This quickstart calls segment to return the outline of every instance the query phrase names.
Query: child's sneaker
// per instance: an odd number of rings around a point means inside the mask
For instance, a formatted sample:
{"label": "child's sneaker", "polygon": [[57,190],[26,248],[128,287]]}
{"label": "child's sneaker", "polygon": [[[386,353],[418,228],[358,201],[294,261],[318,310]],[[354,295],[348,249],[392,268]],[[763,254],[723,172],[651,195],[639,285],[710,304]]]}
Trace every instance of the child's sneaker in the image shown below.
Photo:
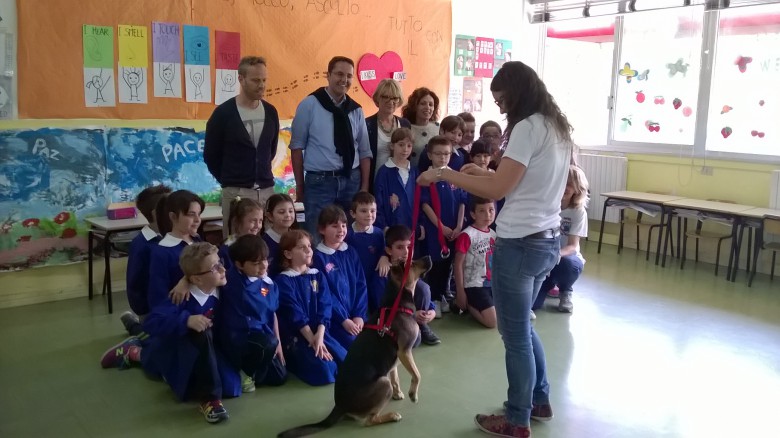
{"label": "child's sneaker", "polygon": [[212,423],[218,423],[229,418],[228,412],[227,411],[220,400],[212,400],[204,402],[200,405],[200,409],[204,416],[207,422]]}
{"label": "child's sneaker", "polygon": [[571,300],[571,291],[561,291],[559,295],[559,300],[558,311],[564,313],[573,313],[573,304]]}
{"label": "child's sneaker", "polygon": [[536,315],[534,311],[532,309],[530,312],[530,320],[534,320],[536,319]]}
{"label": "child's sneaker", "polygon": [[482,431],[495,436],[515,438],[529,438],[532,436],[530,427],[513,425],[509,423],[505,416],[501,415],[488,415],[478,414],[475,418],[475,422],[479,429]]}
{"label": "child's sneaker", "polygon": [[112,347],[105,352],[101,358],[101,366],[104,368],[119,367],[121,370],[129,367],[128,353],[132,347],[140,347],[140,342],[137,337],[131,336],[120,343]]}
{"label": "child's sneaker", "polygon": [[556,298],[559,296],[560,292],[559,288],[557,286],[552,289],[551,289],[547,292],[547,296],[549,297]]}
{"label": "child's sneaker", "polygon": [[133,334],[131,330],[139,325],[140,325],[140,320],[138,316],[134,312],[130,311],[126,311],[120,316],[120,320],[124,327],[127,332]]}
{"label": "child's sneaker", "polygon": [[[450,305],[447,299],[443,298],[440,303],[441,305],[441,313],[450,313]],[[437,307],[439,307],[438,304]]]}
{"label": "child's sneaker", "polygon": [[441,301],[435,301],[435,319],[441,319],[442,317],[442,305]]}
{"label": "child's sneaker", "polygon": [[441,343],[440,339],[432,330],[427,324],[422,324],[424,325],[420,325],[421,339],[422,343],[429,345],[437,345]]}
{"label": "child's sneaker", "polygon": [[242,392],[245,393],[250,393],[255,391],[256,389],[255,383],[254,379],[250,376],[245,376],[242,380]]}

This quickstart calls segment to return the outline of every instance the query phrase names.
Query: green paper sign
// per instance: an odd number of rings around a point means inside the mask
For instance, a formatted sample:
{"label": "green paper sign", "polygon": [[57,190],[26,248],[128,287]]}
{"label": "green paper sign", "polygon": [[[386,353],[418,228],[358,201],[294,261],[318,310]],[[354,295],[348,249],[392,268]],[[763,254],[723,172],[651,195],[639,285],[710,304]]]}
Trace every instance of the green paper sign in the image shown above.
{"label": "green paper sign", "polygon": [[83,25],[83,47],[84,67],[89,68],[114,68],[114,51],[113,28],[108,26],[103,26]]}

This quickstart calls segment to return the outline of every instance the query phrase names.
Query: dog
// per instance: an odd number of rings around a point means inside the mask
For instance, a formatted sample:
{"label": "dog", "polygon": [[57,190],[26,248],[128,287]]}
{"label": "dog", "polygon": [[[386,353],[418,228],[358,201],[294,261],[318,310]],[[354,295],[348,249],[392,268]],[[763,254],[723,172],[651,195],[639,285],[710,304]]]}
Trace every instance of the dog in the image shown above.
{"label": "dog", "polygon": [[430,270],[433,265],[429,256],[412,262],[405,285],[401,291],[404,268],[404,264],[396,264],[391,268],[389,281],[379,309],[368,321],[372,323],[379,321],[380,312],[384,308],[387,319],[398,294],[402,294],[397,312],[387,333],[382,334],[374,329],[364,328],[349,348],[346,358],[339,368],[334,387],[335,406],[327,418],[318,423],[301,426],[279,433],[277,438],[293,438],[307,436],[330,428],[347,415],[368,426],[400,421],[402,416],[397,412],[381,413],[391,398],[399,400],[405,398],[398,378],[397,365],[399,361],[412,376],[411,383],[408,393],[411,401],[417,403],[420,381],[420,374],[412,355],[412,349],[419,333],[419,327],[414,317],[415,306],[413,295],[417,280]]}

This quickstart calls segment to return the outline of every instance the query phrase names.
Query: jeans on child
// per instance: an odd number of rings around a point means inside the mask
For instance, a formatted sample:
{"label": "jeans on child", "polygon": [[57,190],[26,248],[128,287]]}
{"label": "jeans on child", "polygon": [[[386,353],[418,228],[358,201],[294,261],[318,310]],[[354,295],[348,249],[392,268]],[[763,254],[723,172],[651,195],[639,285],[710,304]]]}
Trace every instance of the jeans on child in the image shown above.
{"label": "jeans on child", "polygon": [[557,286],[561,292],[571,291],[574,284],[580,276],[584,266],[582,260],[575,254],[563,256],[560,261],[552,270],[549,275],[542,284],[541,288],[532,308],[535,310],[542,308],[548,291]]}
{"label": "jeans on child", "polygon": [[352,199],[360,187],[360,169],[353,169],[348,177],[344,176],[332,176],[306,172],[305,179],[304,203],[306,223],[306,229],[317,243],[320,239],[317,230],[317,226],[320,212],[325,207],[332,204],[340,205],[348,213],[351,206]]}
{"label": "jeans on child", "polygon": [[508,385],[508,401],[506,411],[507,418],[512,424],[526,426],[530,425],[530,415],[533,404],[549,404],[549,383],[547,382],[545,356],[541,341],[530,323],[530,310],[544,279],[556,263],[560,249],[558,239],[506,238],[497,238],[493,256],[492,283],[493,293],[497,315],[498,329],[505,346],[505,356]]}

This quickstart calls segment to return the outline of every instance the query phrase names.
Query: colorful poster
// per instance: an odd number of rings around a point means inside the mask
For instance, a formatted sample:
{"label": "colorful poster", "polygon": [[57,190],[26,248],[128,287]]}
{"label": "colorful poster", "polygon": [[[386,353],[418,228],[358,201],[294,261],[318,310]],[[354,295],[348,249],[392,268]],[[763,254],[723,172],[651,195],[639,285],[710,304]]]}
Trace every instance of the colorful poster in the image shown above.
{"label": "colorful poster", "polygon": [[240,84],[238,82],[238,74],[237,70],[240,59],[240,34],[236,32],[215,31],[216,58],[215,104],[218,105],[235,96],[239,93]]}
{"label": "colorful poster", "polygon": [[182,67],[181,60],[180,42],[181,36],[180,25],[176,23],[152,22],[153,63],[154,75],[154,97],[177,98],[182,98],[181,85],[181,71]]}
{"label": "colorful poster", "polygon": [[120,103],[143,104],[148,103],[148,75],[148,30],[146,26],[118,25],[118,45],[119,57],[118,64],[119,84],[118,91]]}
{"label": "colorful poster", "polygon": [[503,64],[512,60],[511,56],[512,54],[512,42],[508,40],[496,39],[494,46],[494,61],[493,66],[494,74],[498,71]]}
{"label": "colorful poster", "polygon": [[462,112],[481,112],[483,103],[483,80],[480,78],[463,78],[463,99]]}
{"label": "colorful poster", "polygon": [[185,84],[186,100],[189,102],[203,102],[207,103],[211,102],[210,52],[209,32],[207,26],[200,26],[184,25],[183,33],[185,62]]}
{"label": "colorful poster", "polygon": [[474,65],[474,76],[480,77],[493,78],[494,51],[494,41],[492,38],[476,37],[476,57]]}
{"label": "colorful poster", "polygon": [[84,80],[84,95],[86,107],[116,107],[116,102],[114,82],[114,51],[113,28],[108,26],[100,26],[84,25],[82,30],[83,38]]}
{"label": "colorful poster", "polygon": [[454,62],[454,76],[473,76],[474,70],[476,40],[474,36],[456,35],[455,41]]}

